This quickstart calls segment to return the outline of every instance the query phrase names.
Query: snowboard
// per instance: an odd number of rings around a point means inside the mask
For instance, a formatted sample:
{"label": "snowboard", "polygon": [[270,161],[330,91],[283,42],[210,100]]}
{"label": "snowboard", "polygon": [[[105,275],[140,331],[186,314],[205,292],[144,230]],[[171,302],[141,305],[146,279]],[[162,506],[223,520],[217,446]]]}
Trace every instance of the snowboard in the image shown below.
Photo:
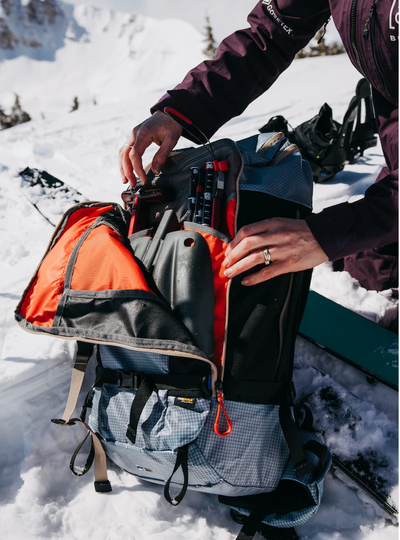
{"label": "snowboard", "polygon": [[[393,521],[397,522],[398,511],[396,495],[398,484],[398,424],[384,413],[376,409],[374,405],[357,397],[332,379],[306,362],[296,363],[294,375],[295,383],[300,392],[299,409],[302,413],[302,405],[306,405],[312,413],[314,430],[320,435],[332,453],[333,463],[332,474],[354,489],[361,490],[372,500],[381,507]],[[306,430],[312,426],[304,424]]]}
{"label": "snowboard", "polygon": [[398,390],[398,336],[392,332],[330,300],[313,291],[310,291],[299,331],[300,336],[361,371],[372,381],[376,380],[381,382],[393,389]]}
{"label": "snowboard", "polygon": [[44,171],[27,167],[19,173],[16,178],[20,183],[20,187],[22,192],[26,198],[44,218],[50,224],[55,227],[58,223],[64,214],[71,206],[87,200],[87,198],[73,187]]}

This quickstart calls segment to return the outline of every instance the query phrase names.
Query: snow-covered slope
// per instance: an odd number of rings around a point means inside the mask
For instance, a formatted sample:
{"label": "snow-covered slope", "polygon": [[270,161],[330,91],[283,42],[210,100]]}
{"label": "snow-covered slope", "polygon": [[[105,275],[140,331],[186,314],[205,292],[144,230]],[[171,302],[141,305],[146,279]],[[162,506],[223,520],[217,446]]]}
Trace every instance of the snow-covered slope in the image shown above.
{"label": "snow-covered slope", "polygon": [[[79,30],[76,40],[65,39],[62,47],[54,50],[53,59],[41,60],[23,53],[0,61],[0,105],[12,90],[20,94],[22,105],[36,118],[31,122],[0,132],[0,273],[0,420],[3,427],[0,449],[0,510],[1,538],[5,540],[82,539],[110,540],[114,538],[176,540],[232,540],[239,529],[213,496],[190,492],[178,508],[173,509],[164,501],[159,486],[140,484],[135,478],[117,469],[110,470],[114,491],[109,497],[94,494],[90,474],[79,481],[69,473],[68,461],[82,434],[50,424],[50,419],[62,412],[69,381],[73,346],[71,342],[26,334],[13,321],[13,311],[45,249],[53,228],[24,198],[14,174],[28,166],[44,169],[67,182],[91,199],[119,201],[122,188],[118,170],[118,149],[134,126],[145,118],[151,105],[192,65],[201,60],[201,36],[187,24],[179,21],[153,21],[138,15],[133,22],[131,16],[85,7],[70,8],[62,5],[64,16],[75,20]],[[214,138],[229,137],[236,140],[252,134],[274,114],[283,114],[294,126],[314,115],[326,100],[333,108],[335,119],[341,120],[360,77],[344,56],[297,60],[267,94],[251,105],[240,118],[232,119]],[[321,509],[299,532],[304,540],[395,540],[398,530],[386,522],[382,511],[357,492],[329,476]],[[327,262],[314,272],[313,288],[376,320],[391,316],[396,304],[387,294],[365,291],[346,273],[334,273]],[[368,151],[363,159],[336,176],[333,181],[315,187],[314,210],[346,200],[356,200],[376,177],[384,161],[379,147]],[[373,425],[375,414],[381,425],[393,426],[378,410],[368,407],[368,425]],[[68,113],[74,95],[79,95],[82,104],[78,112]],[[310,382],[300,377],[298,383],[300,394]],[[308,358],[299,350],[297,361],[301,367]],[[152,156],[153,147],[144,154],[146,163]],[[139,54],[131,59],[129,51],[135,51]]]}
{"label": "snow-covered slope", "polygon": [[[138,95],[157,89],[161,91],[176,84],[189,68],[202,60],[203,36],[188,23],[178,20],[159,20],[87,6],[74,6],[54,0],[30,0],[26,6],[19,0],[0,0],[0,106],[6,107],[12,104],[15,92],[20,95],[23,107],[35,118],[56,116],[61,112],[68,112],[76,95],[81,105],[115,103],[124,99],[131,101],[133,108]],[[5,38],[7,28],[13,37]],[[30,16],[35,5],[35,17]]]}

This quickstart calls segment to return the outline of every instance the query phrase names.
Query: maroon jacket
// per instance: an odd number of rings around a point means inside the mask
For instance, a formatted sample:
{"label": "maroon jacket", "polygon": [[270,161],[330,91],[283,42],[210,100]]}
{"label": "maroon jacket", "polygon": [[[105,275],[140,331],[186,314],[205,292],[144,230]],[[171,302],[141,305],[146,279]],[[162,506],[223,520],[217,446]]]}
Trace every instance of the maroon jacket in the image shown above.
{"label": "maroon jacket", "polygon": [[186,115],[209,137],[231,118],[242,113],[249,103],[265,92],[291,63],[296,53],[312,39],[320,27],[332,16],[352,63],[371,82],[379,133],[387,165],[381,172],[376,182],[366,192],[364,198],[356,202],[339,204],[307,217],[308,225],[330,260],[334,261],[346,256],[397,242],[398,126],[398,28],[397,18],[398,0],[263,0],[258,3],[247,19],[251,28],[238,31],[225,39],[218,49],[215,60],[204,62],[189,72],[181,84],[171,90],[152,108],[152,112],[171,106]]}

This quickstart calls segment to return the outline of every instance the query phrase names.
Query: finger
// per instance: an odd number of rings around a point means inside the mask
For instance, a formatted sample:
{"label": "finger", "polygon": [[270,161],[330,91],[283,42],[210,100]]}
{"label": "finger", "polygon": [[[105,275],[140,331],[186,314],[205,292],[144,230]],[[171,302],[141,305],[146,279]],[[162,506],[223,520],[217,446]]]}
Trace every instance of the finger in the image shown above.
{"label": "finger", "polygon": [[230,243],[225,253],[227,255],[241,242],[247,237],[261,234],[267,232],[270,228],[272,220],[268,219],[262,221],[247,225],[241,228]]}
{"label": "finger", "polygon": [[244,237],[228,254],[228,256],[225,251],[226,258],[221,264],[227,268],[228,268],[251,253],[257,251],[268,246],[268,250],[273,242],[273,237],[269,235],[265,234],[259,234],[259,235]]}
{"label": "finger", "polygon": [[159,174],[165,162],[172,150],[176,143],[176,139],[169,137],[165,138],[160,147],[160,148],[155,155],[152,162],[152,169],[155,174]]}
{"label": "finger", "polygon": [[267,266],[258,272],[246,277],[241,281],[242,285],[247,286],[252,286],[268,280],[288,272],[287,266],[283,263],[276,262]]}
{"label": "finger", "polygon": [[131,150],[128,148],[123,148],[120,154],[120,167],[124,175],[128,180],[132,188],[134,188],[136,184],[136,177],[133,170],[132,162],[129,155]]}
{"label": "finger", "polygon": [[128,181],[127,177],[125,175],[124,169],[122,165],[121,157],[121,153],[120,152],[119,161],[119,168],[122,180],[122,181],[125,185]]}
{"label": "finger", "polygon": [[265,264],[265,259],[263,251],[256,251],[243,258],[224,272],[225,276],[231,279],[232,278],[252,268],[261,264]]}

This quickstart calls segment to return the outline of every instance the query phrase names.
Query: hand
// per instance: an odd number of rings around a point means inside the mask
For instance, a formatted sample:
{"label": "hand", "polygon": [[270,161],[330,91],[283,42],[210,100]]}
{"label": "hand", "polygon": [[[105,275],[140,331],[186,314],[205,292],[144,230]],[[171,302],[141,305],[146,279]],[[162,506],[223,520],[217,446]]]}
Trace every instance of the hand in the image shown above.
{"label": "hand", "polygon": [[228,269],[224,272],[228,278],[232,278],[253,267],[265,263],[264,248],[270,251],[271,263],[259,271],[242,280],[242,285],[254,285],[285,273],[296,272],[312,268],[329,259],[317,242],[310,230],[305,220],[301,220],[282,218],[273,218],[242,227],[228,247],[225,253],[226,257],[222,264]]}
{"label": "hand", "polygon": [[158,111],[149,118],[134,128],[131,135],[123,146],[119,149],[119,165],[123,183],[129,182],[132,188],[136,185],[136,178],[134,170],[144,184],[146,181],[146,174],[143,167],[142,160],[142,156],[147,148],[153,142],[160,146],[160,148],[153,158],[151,167],[154,173],[158,174],[182,133],[183,129],[177,122],[161,111]]}

